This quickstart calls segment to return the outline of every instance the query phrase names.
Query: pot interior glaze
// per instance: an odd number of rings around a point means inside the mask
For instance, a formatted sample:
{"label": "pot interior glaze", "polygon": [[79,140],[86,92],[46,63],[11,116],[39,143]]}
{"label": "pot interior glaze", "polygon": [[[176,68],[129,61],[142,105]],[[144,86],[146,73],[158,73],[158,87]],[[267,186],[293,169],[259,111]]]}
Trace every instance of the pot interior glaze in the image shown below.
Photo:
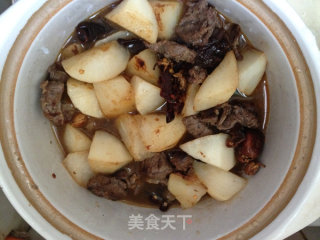
{"label": "pot interior glaze", "polygon": [[[8,57],[1,80],[0,93],[0,109],[2,113],[0,117],[0,136],[6,160],[16,181],[26,197],[42,216],[60,231],[76,239],[106,239],[115,240],[138,239],[247,239],[260,231],[274,219],[287,204],[296,191],[306,172],[312,153],[315,135],[315,94],[308,68],[298,46],[288,30],[276,15],[260,1],[241,0],[235,1],[211,1],[219,10],[234,22],[240,24],[243,31],[255,47],[265,52],[268,59],[267,75],[270,95],[269,121],[267,127],[265,148],[261,160],[267,167],[249,179],[247,187],[233,199],[227,202],[218,202],[208,198],[191,209],[172,208],[168,213],[162,213],[156,209],[140,207],[106,200],[95,196],[75,183],[62,164],[63,154],[57,142],[49,122],[42,114],[39,101],[40,93],[39,84],[45,79],[47,67],[54,62],[61,47],[78,23],[110,3],[110,0],[49,0],[29,21],[17,39]],[[146,217],[153,213],[160,218],[164,215],[174,215],[176,220],[176,230],[167,229],[155,231],[128,230],[128,221],[131,214]],[[192,222],[183,230],[182,221],[175,217],[179,215],[192,215]]]}

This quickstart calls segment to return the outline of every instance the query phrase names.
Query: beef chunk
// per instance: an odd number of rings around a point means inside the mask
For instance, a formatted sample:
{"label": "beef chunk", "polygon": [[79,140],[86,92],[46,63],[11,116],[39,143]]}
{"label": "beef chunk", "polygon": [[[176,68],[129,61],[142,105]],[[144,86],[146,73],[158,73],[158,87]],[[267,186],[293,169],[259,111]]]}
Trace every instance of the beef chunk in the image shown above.
{"label": "beef chunk", "polygon": [[41,85],[42,92],[41,97],[41,104],[44,115],[55,125],[57,126],[61,126],[65,123],[65,119],[62,110],[61,105],[61,101],[64,90],[64,83],[56,81],[44,81]]}
{"label": "beef chunk", "polygon": [[170,41],[164,40],[153,44],[147,44],[148,47],[154,51],[158,53],[159,53],[165,57],[173,60],[177,62],[183,61],[186,62],[190,63],[194,63],[196,56],[196,52],[183,45],[180,44],[173,41]]}
{"label": "beef chunk", "polygon": [[168,175],[173,171],[172,167],[169,162],[165,153],[161,152],[163,153],[158,153],[152,157],[143,161],[142,164],[143,164],[142,169],[146,176],[146,181],[150,183],[157,184],[162,183],[166,184]]}
{"label": "beef chunk", "polygon": [[[225,103],[214,108],[203,111],[196,115],[185,117],[183,120],[188,132],[194,137],[197,138],[213,134],[219,131],[228,132],[228,133],[236,126],[250,128],[259,128],[259,121],[255,110],[253,106],[248,103],[242,102],[233,102]],[[228,143],[236,145],[243,141],[243,135],[241,138],[241,132],[236,133],[234,132],[234,139]]]}
{"label": "beef chunk", "polygon": [[231,23],[227,23],[224,28],[226,29],[226,35],[225,37],[230,45],[232,50],[233,50],[238,61],[243,59],[243,57],[240,52],[240,48],[244,46],[241,46],[241,38],[242,34],[241,33],[241,29],[239,25],[237,24]]}
{"label": "beef chunk", "polygon": [[76,113],[77,111],[74,106],[71,102],[65,99],[63,99],[61,103],[61,109],[64,117],[64,121],[66,122],[70,122],[73,118],[73,117]]}
{"label": "beef chunk", "polygon": [[128,195],[128,185],[123,181],[122,180],[115,177],[102,175],[96,175],[90,179],[87,186],[88,190],[89,190],[96,195],[102,197],[112,200],[120,200],[124,198]]}
{"label": "beef chunk", "polygon": [[244,128],[240,125],[238,124],[228,132],[229,136],[226,143],[227,147],[231,147],[232,148],[236,147],[244,141],[245,141],[246,137]]}
{"label": "beef chunk", "polygon": [[76,112],[76,110],[73,105],[68,99],[64,97],[65,84],[60,81],[44,81],[41,85],[42,92],[41,95],[41,104],[43,112],[46,118],[47,118],[56,126],[62,126],[67,122],[71,121],[73,117]]}
{"label": "beef chunk", "polygon": [[248,103],[244,102],[232,102],[230,103],[225,103],[211,109],[198,113],[197,117],[201,119],[201,122],[206,123],[217,128],[219,130],[229,130],[233,128],[236,124],[240,124],[242,126],[249,128],[259,128],[259,122],[256,111],[252,105]]}
{"label": "beef chunk", "polygon": [[[264,143],[264,134],[260,131],[256,129],[242,129],[242,134],[244,135],[244,139],[239,144],[235,146],[235,154],[237,162],[236,166],[231,171],[239,175],[243,173],[247,175],[255,175],[259,171],[261,167],[265,167],[265,165],[259,162],[258,159],[263,149]],[[227,143],[228,144],[228,138]]]}
{"label": "beef chunk", "polygon": [[202,84],[204,80],[205,80],[207,76],[207,70],[199,66],[193,66],[188,72],[189,76],[188,78],[188,82],[192,84],[192,83],[201,84]]}
{"label": "beef chunk", "polygon": [[205,123],[201,122],[201,120],[196,116],[190,116],[183,118],[183,122],[186,127],[188,133],[192,135],[194,138],[198,138],[213,134],[213,130]]}
{"label": "beef chunk", "polygon": [[256,160],[260,155],[262,151],[264,144],[264,134],[258,130],[254,129],[247,129],[245,133],[245,140],[241,144],[236,147],[235,152],[236,158],[238,162],[243,163],[247,163],[251,161]]}
{"label": "beef chunk", "polygon": [[141,168],[141,164],[134,162],[130,164],[121,169],[114,174],[114,175],[116,178],[121,180],[126,183],[129,190],[130,190],[136,195],[139,191],[141,187],[141,181],[140,181],[142,177]]}
{"label": "beef chunk", "polygon": [[102,118],[87,117],[87,119],[85,125],[84,124],[83,129],[87,135],[93,137],[96,131],[99,130],[103,130],[108,132],[117,137],[120,137],[118,132],[115,126],[111,124],[111,120],[110,119]]}
{"label": "beef chunk", "polygon": [[218,12],[213,7],[208,4],[207,0],[190,0],[186,3],[187,9],[176,28],[176,32],[179,37],[186,43],[195,46],[203,46],[207,44],[213,32],[216,27],[221,28],[222,26],[222,21],[220,17]]}
{"label": "beef chunk", "polygon": [[63,70],[62,66],[61,66],[56,63],[52,65],[48,68],[49,78],[50,80],[55,81],[61,82],[63,83],[67,82],[67,81],[69,78],[68,74]]}
{"label": "beef chunk", "polygon": [[182,151],[178,150],[174,150],[168,152],[170,162],[174,167],[175,171],[181,172],[181,173],[185,174],[192,168],[192,164],[194,160],[193,158]]}
{"label": "beef chunk", "polygon": [[48,68],[49,80],[45,81],[41,84],[42,93],[41,94],[41,101],[42,109],[44,114],[53,124],[57,126],[61,126],[67,122],[70,122],[77,111],[66,94],[65,93],[65,84],[69,78],[68,74],[64,71],[62,67],[59,63],[55,63]]}
{"label": "beef chunk", "polygon": [[88,183],[87,188],[91,191],[96,195],[102,197],[113,200],[119,200],[123,199],[128,196],[130,192],[137,196],[141,187],[143,183],[142,182],[141,164],[133,162],[133,163],[129,164],[112,175],[107,176],[100,174],[95,176],[90,179]]}
{"label": "beef chunk", "polygon": [[224,111],[222,106],[222,113],[220,116],[219,123],[218,121],[217,128],[221,130],[228,129],[229,129],[233,127],[238,123],[245,127],[250,128],[258,128],[259,126],[259,121],[256,112],[252,109],[250,105],[246,104],[239,105],[235,103],[232,107],[231,111]]}

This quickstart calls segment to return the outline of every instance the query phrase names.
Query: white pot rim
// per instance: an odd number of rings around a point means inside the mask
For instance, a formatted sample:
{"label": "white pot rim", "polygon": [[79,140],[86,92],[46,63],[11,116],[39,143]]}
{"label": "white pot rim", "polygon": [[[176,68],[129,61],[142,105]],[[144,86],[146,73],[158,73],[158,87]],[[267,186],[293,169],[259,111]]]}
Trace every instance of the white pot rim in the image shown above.
{"label": "white pot rim", "polygon": [[[280,239],[287,225],[293,221],[304,203],[320,181],[320,163],[319,159],[320,153],[320,116],[319,110],[317,113],[317,132],[314,151],[308,170],[296,193],[284,210],[277,216],[275,220],[252,239]],[[50,224],[32,207],[19,188],[10,172],[6,162],[3,156],[2,150],[0,148],[0,184],[4,192],[13,206],[26,221],[37,231],[48,239],[59,239],[63,240],[71,238],[61,233]],[[320,79],[320,53],[313,35],[294,11],[286,2],[273,0],[264,0],[265,4],[269,6],[280,18],[285,23],[296,39],[306,59],[313,79]],[[0,50],[2,54],[0,61],[0,76],[8,53],[20,31],[24,26],[28,20],[47,0],[21,0],[0,16],[0,25],[6,38],[0,39]],[[320,81],[314,81],[315,92],[320,93]],[[320,95],[316,95],[317,106],[320,106]]]}

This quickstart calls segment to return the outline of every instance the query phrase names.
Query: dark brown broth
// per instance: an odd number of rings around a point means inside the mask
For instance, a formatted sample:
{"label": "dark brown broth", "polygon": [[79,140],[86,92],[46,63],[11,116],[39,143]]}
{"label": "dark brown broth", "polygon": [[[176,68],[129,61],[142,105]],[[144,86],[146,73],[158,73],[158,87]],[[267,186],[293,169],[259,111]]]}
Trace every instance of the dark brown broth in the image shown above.
{"label": "dark brown broth", "polygon": [[[258,86],[250,97],[246,98],[241,97],[242,100],[250,102],[255,105],[260,122],[262,123],[261,130],[265,132],[267,125],[269,108],[268,104],[269,98],[268,87],[266,75],[264,75]],[[158,204],[153,203],[149,200],[150,198],[150,193],[155,192],[161,194],[164,190],[164,186],[147,183],[143,183],[142,188],[139,194],[135,195],[132,193],[123,201],[127,203],[147,207],[158,207]],[[99,119],[95,121],[97,121],[99,125],[98,129],[107,131],[117,136],[120,136],[116,129],[114,119]],[[118,1],[96,13],[86,20],[100,23],[104,24],[103,17],[120,3],[120,1]],[[64,147],[63,138],[64,127],[53,127],[54,131],[58,141],[65,154],[67,154],[66,148]],[[61,49],[60,53],[57,58],[58,63],[61,59],[61,51],[71,43],[79,42],[74,32],[66,42],[65,46]],[[82,131],[90,138],[92,139],[94,133],[84,128],[78,128]],[[179,143],[183,143],[193,139],[192,135],[186,134]],[[242,35],[242,43],[244,43],[249,47],[253,48],[253,47],[248,40],[245,35]],[[111,24],[115,31],[110,32],[108,35],[112,34],[118,30],[122,30],[117,25]],[[161,107],[154,112],[161,113],[165,112],[165,105]],[[222,15],[221,16],[225,22],[232,22],[226,17]],[[128,76],[124,76],[129,80]],[[94,118],[89,118],[92,120]]]}

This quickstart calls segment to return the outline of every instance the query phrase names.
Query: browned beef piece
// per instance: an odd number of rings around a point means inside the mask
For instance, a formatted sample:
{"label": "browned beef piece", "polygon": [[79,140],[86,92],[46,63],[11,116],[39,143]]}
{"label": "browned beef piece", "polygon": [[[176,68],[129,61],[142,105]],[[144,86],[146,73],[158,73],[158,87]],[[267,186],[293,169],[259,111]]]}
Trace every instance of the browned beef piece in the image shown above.
{"label": "browned beef piece", "polygon": [[158,153],[152,157],[147,159],[142,162],[142,167],[143,171],[146,176],[146,181],[150,183],[157,184],[161,183],[166,184],[168,175],[173,172],[173,169],[168,160],[166,155],[163,151],[162,153]]}
{"label": "browned beef piece", "polygon": [[133,193],[134,195],[138,194],[141,189],[143,185],[142,179],[141,164],[138,162],[132,162],[119,170],[113,174],[108,176],[99,174],[91,178],[87,186],[88,189],[98,196],[107,198],[113,200],[120,200],[125,198],[129,193]]}
{"label": "browned beef piece", "polygon": [[219,130],[229,130],[233,128],[236,124],[240,124],[242,126],[249,128],[259,128],[259,121],[256,113],[253,106],[251,104],[243,102],[237,102],[235,103],[225,103],[211,109],[201,112],[197,115],[201,120],[201,122],[206,123],[217,128]]}
{"label": "browned beef piece", "polygon": [[174,167],[175,171],[181,172],[185,174],[192,168],[192,164],[194,160],[193,158],[182,151],[178,150],[174,150],[168,152],[170,162]]}
{"label": "browned beef piece", "polygon": [[[183,118],[183,122],[186,126],[187,130],[193,137],[197,138],[213,134],[218,131],[227,131],[233,129],[237,125],[248,128],[259,128],[260,124],[257,115],[254,108],[251,104],[243,102],[238,101],[236,102],[225,103],[213,108],[203,111],[196,115],[190,116]],[[237,144],[244,140],[239,136],[235,136],[235,141],[238,137],[238,143],[229,143],[232,144]]]}
{"label": "browned beef piece", "polygon": [[65,84],[60,81],[44,81],[41,85],[42,92],[41,95],[41,104],[44,115],[56,126],[61,126],[67,122],[71,121],[73,117],[76,112],[76,110],[71,102],[65,98],[63,96],[65,88]]}
{"label": "browned beef piece", "polygon": [[129,164],[115,173],[114,175],[116,178],[121,180],[127,184],[128,189],[132,191],[135,195],[138,194],[142,184],[141,179],[142,181],[141,164],[138,162],[134,162]]}
{"label": "browned beef piece", "polygon": [[99,174],[95,176],[90,179],[87,185],[88,190],[89,190],[96,195],[102,197],[112,200],[120,200],[124,198],[128,195],[128,186],[125,182],[120,179],[111,176],[107,176]]}
{"label": "browned beef piece", "polygon": [[116,128],[111,124],[111,120],[105,118],[101,118],[87,117],[87,119],[86,123],[83,127],[84,132],[88,135],[92,137],[94,137],[93,136],[97,130],[103,130],[108,132],[117,137],[120,137],[118,132]]}
{"label": "browned beef piece", "polygon": [[207,0],[190,0],[186,2],[187,9],[176,28],[176,32],[179,37],[186,43],[195,46],[203,46],[207,44],[215,28],[222,28],[222,21],[218,13],[213,6],[209,6]]}
{"label": "browned beef piece", "polygon": [[163,55],[167,58],[171,59],[177,62],[183,61],[186,62],[190,63],[194,63],[195,59],[197,55],[196,52],[183,45],[177,43],[173,41],[170,41],[164,40],[153,44],[147,44],[148,47],[152,50]]}
{"label": "browned beef piece", "polygon": [[183,122],[189,134],[191,134],[194,138],[198,138],[213,134],[213,130],[205,123],[201,122],[201,119],[194,115],[195,116],[190,116],[183,118]]}
{"label": "browned beef piece", "polygon": [[245,130],[241,125],[237,124],[236,126],[229,131],[228,132],[229,137],[228,138],[226,142],[227,147],[231,147],[232,148],[236,147],[244,141],[246,140]]}
{"label": "browned beef piece", "polygon": [[231,47],[234,52],[237,59],[238,60],[242,60],[243,58],[243,57],[240,52],[241,38],[242,34],[241,33],[241,29],[239,25],[238,24],[230,23],[224,26],[227,32],[227,34],[226,36],[228,41],[231,46]]}
{"label": "browned beef piece", "polygon": [[65,123],[66,122],[70,122],[73,118],[73,117],[77,111],[72,103],[69,101],[62,100],[61,107],[64,118]]}
{"label": "browned beef piece", "polygon": [[199,66],[194,66],[187,72],[189,73],[188,82],[191,83],[201,84],[205,80],[207,76],[207,70]]}
{"label": "browned beef piece", "polygon": [[64,71],[62,67],[55,63],[56,64],[51,65],[48,69],[49,76],[50,80],[54,81],[63,82],[63,83],[67,81],[69,78],[68,74]]}
{"label": "browned beef piece", "polygon": [[256,160],[260,155],[263,149],[264,143],[264,134],[258,130],[254,129],[246,129],[245,136],[245,140],[240,144],[236,147],[235,152],[236,158],[238,162],[243,163],[247,163],[251,161]]}
{"label": "browned beef piece", "polygon": [[42,92],[41,97],[41,104],[44,115],[55,125],[57,126],[61,126],[65,123],[65,119],[62,111],[61,104],[61,100],[64,90],[64,83],[56,81],[44,81],[41,85]]}

